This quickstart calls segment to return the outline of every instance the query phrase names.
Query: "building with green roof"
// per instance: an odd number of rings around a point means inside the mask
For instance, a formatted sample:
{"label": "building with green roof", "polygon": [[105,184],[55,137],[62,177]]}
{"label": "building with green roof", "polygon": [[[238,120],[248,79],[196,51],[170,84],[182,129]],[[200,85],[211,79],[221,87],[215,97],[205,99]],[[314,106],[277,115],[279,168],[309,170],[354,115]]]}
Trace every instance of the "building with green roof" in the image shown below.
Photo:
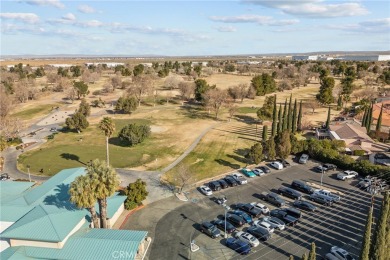
{"label": "building with green roof", "polygon": [[[0,182],[0,238],[1,248],[0,259],[107,259],[111,258],[136,259],[141,258],[145,250],[147,231],[141,231],[98,229],[90,228],[91,222],[88,210],[84,209],[79,209],[70,201],[68,191],[71,183],[77,177],[86,173],[84,167],[63,170],[42,184],[34,186],[29,182]],[[123,211],[126,197],[116,193],[107,200],[107,210],[108,226],[112,227]],[[98,211],[98,203],[95,207]]]}

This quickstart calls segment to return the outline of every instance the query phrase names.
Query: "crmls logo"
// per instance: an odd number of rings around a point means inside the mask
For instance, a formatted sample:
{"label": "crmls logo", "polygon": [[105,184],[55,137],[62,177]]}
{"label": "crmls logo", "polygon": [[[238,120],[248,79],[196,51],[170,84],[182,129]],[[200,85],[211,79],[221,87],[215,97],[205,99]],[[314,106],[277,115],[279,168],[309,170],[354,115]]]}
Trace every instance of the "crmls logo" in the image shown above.
{"label": "crmls logo", "polygon": [[133,259],[135,258],[134,253],[135,252],[121,251],[113,251],[112,254],[112,258],[117,259]]}

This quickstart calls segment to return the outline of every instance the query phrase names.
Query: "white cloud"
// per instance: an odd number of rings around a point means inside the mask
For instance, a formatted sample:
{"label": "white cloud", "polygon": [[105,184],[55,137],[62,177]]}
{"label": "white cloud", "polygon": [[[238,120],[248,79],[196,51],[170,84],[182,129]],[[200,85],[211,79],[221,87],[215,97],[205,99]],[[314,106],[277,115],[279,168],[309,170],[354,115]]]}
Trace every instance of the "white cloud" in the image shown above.
{"label": "white cloud", "polygon": [[9,19],[23,22],[33,24],[33,23],[37,23],[39,22],[39,18],[36,14],[32,13],[0,13],[0,18],[3,19]]}
{"label": "white cloud", "polygon": [[235,27],[231,26],[220,26],[215,28],[220,32],[236,32],[237,30]]}
{"label": "white cloud", "polygon": [[44,6],[52,6],[61,9],[65,8],[65,5],[58,0],[27,0],[23,2],[27,2],[26,3],[31,5]]}
{"label": "white cloud", "polygon": [[62,19],[71,21],[75,21],[76,19],[75,15],[71,13],[69,13],[67,14],[62,16]]}
{"label": "white cloud", "polygon": [[84,27],[100,27],[104,25],[103,23],[97,20],[91,20],[87,21],[77,22],[73,25]]}
{"label": "white cloud", "polygon": [[83,13],[94,13],[97,11],[94,8],[88,5],[81,5],[79,6],[78,7],[78,11],[79,11]]}
{"label": "white cloud", "polygon": [[377,19],[365,21],[358,23],[353,24],[335,25],[331,25],[327,28],[345,31],[352,33],[387,33],[387,36],[390,29],[390,18],[385,18],[381,19]]}
{"label": "white cloud", "polygon": [[226,23],[256,23],[260,25],[281,26],[290,25],[298,23],[299,21],[294,19],[292,20],[276,20],[273,18],[269,16],[249,15],[241,15],[237,16],[212,16],[209,18],[213,21],[221,22]]}
{"label": "white cloud", "polygon": [[265,6],[271,8],[281,9],[283,13],[311,18],[329,18],[351,16],[356,16],[365,15],[369,13],[367,9],[359,2],[354,2],[338,3],[330,4],[323,0],[286,0],[282,1],[260,0],[242,0],[243,2],[252,4]]}

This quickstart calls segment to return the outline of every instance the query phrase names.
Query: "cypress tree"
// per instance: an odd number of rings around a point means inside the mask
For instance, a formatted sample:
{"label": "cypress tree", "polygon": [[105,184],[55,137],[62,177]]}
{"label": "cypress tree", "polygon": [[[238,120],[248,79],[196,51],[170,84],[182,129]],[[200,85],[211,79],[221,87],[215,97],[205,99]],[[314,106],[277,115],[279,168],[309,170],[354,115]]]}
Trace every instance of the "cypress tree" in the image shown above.
{"label": "cypress tree", "polygon": [[311,245],[311,251],[310,249],[308,260],[316,260],[316,247],[314,242],[312,242]]}
{"label": "cypress tree", "polygon": [[367,123],[367,134],[369,134],[371,129],[372,120],[373,106],[372,104],[371,107],[369,111],[368,119],[366,125]]}
{"label": "cypress tree", "polygon": [[295,99],[293,111],[292,120],[292,133],[295,133],[297,129],[297,100]]}
{"label": "cypress tree", "polygon": [[382,121],[383,105],[384,104],[382,104],[379,116],[377,121],[376,130],[377,133],[380,132]]}
{"label": "cypress tree", "polygon": [[294,260],[294,256],[292,255],[290,255],[289,260]]}
{"label": "cypress tree", "polygon": [[263,126],[262,139],[264,141],[266,141],[268,138],[268,127],[269,126],[265,125]]}
{"label": "cypress tree", "polygon": [[277,131],[276,132],[277,128],[277,112],[276,99],[277,99],[275,94],[274,98],[273,115],[272,121],[273,119],[272,126],[272,130],[271,132],[272,136],[275,136]]}
{"label": "cypress tree", "polygon": [[297,131],[300,131],[298,132],[302,131],[302,99],[300,102],[298,117],[297,126]]}
{"label": "cypress tree", "polygon": [[363,239],[362,250],[361,249],[360,259],[363,260],[369,260],[369,254],[371,239],[372,220],[373,214],[373,206],[371,206],[369,210],[367,218],[366,227]]}
{"label": "cypress tree", "polygon": [[326,128],[329,129],[330,119],[330,113],[331,109],[329,105],[328,111],[326,124]]}
{"label": "cypress tree", "polygon": [[273,160],[276,158],[276,148],[275,141],[273,137],[271,137],[267,142],[268,159]]}
{"label": "cypress tree", "polygon": [[288,110],[287,121],[288,119],[287,124],[287,128],[290,133],[292,129],[292,94],[290,95],[289,104]]}
{"label": "cypress tree", "polygon": [[364,127],[366,126],[367,114],[367,108],[364,109],[364,114],[363,114],[361,126]]}
{"label": "cypress tree", "polygon": [[283,123],[282,132],[287,129],[287,108],[288,110],[287,103],[287,99],[286,99],[284,107],[283,116],[282,121],[283,119]]}
{"label": "cypress tree", "polygon": [[342,101],[342,97],[343,96],[339,95],[337,103],[337,110],[341,110],[343,104]]}
{"label": "cypress tree", "polygon": [[388,254],[387,249],[387,245],[386,240],[387,232],[386,228],[387,226],[387,222],[389,215],[390,201],[389,196],[389,192],[387,192],[383,200],[381,210],[381,214],[379,218],[377,223],[374,241],[373,246],[372,259],[380,260],[384,260],[385,259],[387,254]]}
{"label": "cypress tree", "polygon": [[308,260],[307,254],[305,252],[302,256],[301,260]]}
{"label": "cypress tree", "polygon": [[282,130],[283,125],[282,116],[282,106],[280,103],[278,114],[278,121],[277,130],[277,134],[279,134]]}

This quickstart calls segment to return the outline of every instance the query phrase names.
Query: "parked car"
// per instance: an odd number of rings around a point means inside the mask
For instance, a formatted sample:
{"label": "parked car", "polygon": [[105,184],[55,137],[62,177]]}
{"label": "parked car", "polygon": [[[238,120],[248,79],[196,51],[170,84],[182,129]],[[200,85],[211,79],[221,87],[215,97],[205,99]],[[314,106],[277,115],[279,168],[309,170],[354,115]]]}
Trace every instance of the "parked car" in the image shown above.
{"label": "parked car", "polygon": [[228,238],[226,241],[226,246],[230,248],[240,254],[245,255],[250,253],[251,249],[250,245],[247,243],[235,238]]}
{"label": "parked car", "polygon": [[265,221],[258,219],[260,220],[257,220],[253,222],[253,226],[265,228],[267,230],[271,233],[275,232],[274,231],[274,229],[270,223],[268,223]]}
{"label": "parked car", "polygon": [[236,180],[231,176],[226,176],[224,179],[229,186],[232,187],[237,186],[238,184]]}
{"label": "parked car", "polygon": [[289,215],[293,217],[298,219],[302,217],[302,215],[301,211],[295,208],[290,207],[288,208],[281,208],[280,210],[284,211]]}
{"label": "parked car", "polygon": [[264,241],[266,241],[271,238],[271,233],[266,229],[261,227],[251,226],[246,231],[250,234],[254,236],[258,239]]}
{"label": "parked car", "polygon": [[302,154],[299,159],[299,163],[302,164],[306,164],[309,158],[310,157],[306,154]]}
{"label": "parked car", "polygon": [[11,179],[10,178],[9,174],[7,173],[2,173],[0,176],[0,181],[3,181]]}
{"label": "parked car", "polygon": [[208,185],[211,190],[214,191],[218,191],[222,189],[221,184],[217,181],[211,181]]}
{"label": "parked car", "polygon": [[303,210],[314,212],[316,209],[316,208],[312,203],[305,201],[299,200],[295,200],[293,204],[294,206]]}
{"label": "parked car", "polygon": [[253,221],[252,217],[245,212],[244,212],[240,210],[233,210],[235,211],[230,211],[230,213],[234,214],[240,217],[245,220],[246,223],[252,223]]}
{"label": "parked car", "polygon": [[274,168],[278,170],[284,169],[283,168],[283,164],[281,162],[277,161],[272,161],[270,165]]}
{"label": "parked car", "polygon": [[297,225],[298,219],[293,217],[289,215],[284,211],[279,209],[275,209],[270,211],[270,215],[273,217],[275,217],[283,221],[286,225],[291,226]]}
{"label": "parked car", "polygon": [[50,132],[57,132],[57,128],[55,127],[51,127],[50,130]]}
{"label": "parked car", "polygon": [[221,179],[217,181],[220,183],[222,189],[228,188],[229,186],[229,185],[224,179]]}
{"label": "parked car", "polygon": [[252,216],[253,217],[257,217],[261,215],[262,210],[257,208],[251,204],[250,203],[242,204],[244,203],[240,203],[236,204],[236,206],[237,208],[242,210],[246,212]]}
{"label": "parked car", "polygon": [[[217,219],[212,221],[211,222],[211,223],[221,230],[224,231],[225,231],[225,220]],[[226,232],[230,234],[237,230],[236,229],[230,222],[226,221]]]}
{"label": "parked car", "polygon": [[304,182],[299,180],[294,180],[291,185],[291,187],[295,189],[303,192],[308,194],[312,194],[314,191],[314,189],[312,188]]}
{"label": "parked car", "polygon": [[345,250],[336,246],[332,246],[330,252],[334,255],[339,259],[342,260],[354,260],[354,258]]}
{"label": "parked car", "polygon": [[333,201],[324,197],[321,195],[314,193],[310,195],[309,198],[312,201],[314,201],[318,203],[323,205],[330,206],[333,204]]}
{"label": "parked car", "polygon": [[275,229],[284,230],[285,228],[285,223],[279,219],[275,217],[263,217],[258,219],[268,223]]}
{"label": "parked car", "polygon": [[345,180],[354,178],[358,177],[358,173],[355,171],[346,170],[346,171],[338,173],[337,175],[337,179],[339,179],[345,181]]}
{"label": "parked car", "polygon": [[236,227],[240,227],[244,225],[245,224],[245,220],[241,217],[238,216],[234,214],[227,214],[226,217],[227,220]]}
{"label": "parked car", "polygon": [[217,204],[221,205],[226,203],[227,200],[225,196],[221,196],[223,197],[215,197],[214,200]]}
{"label": "parked car", "polygon": [[211,189],[208,187],[204,185],[203,185],[199,187],[200,190],[204,195],[209,196],[213,194]]}
{"label": "parked car", "polygon": [[242,168],[244,169],[241,169],[241,172],[247,177],[251,178],[256,177],[256,175],[253,171],[246,168]]}
{"label": "parked car", "polygon": [[278,189],[278,193],[282,195],[296,200],[300,200],[302,198],[302,194],[295,190],[287,187],[286,187],[283,186]]}
{"label": "parked car", "polygon": [[338,256],[337,258],[333,253],[328,253],[325,255],[325,259],[328,260],[339,260]]}
{"label": "parked car", "polygon": [[236,181],[238,183],[241,185],[243,184],[247,184],[248,182],[242,174],[238,173],[234,173],[232,176]]}
{"label": "parked car", "polygon": [[209,222],[203,222],[201,225],[200,230],[201,228],[201,232],[206,234],[213,238],[219,237],[221,235],[220,231],[216,228],[217,227]]}
{"label": "parked car", "polygon": [[269,193],[265,192],[261,192],[263,193],[259,194],[260,199],[261,199],[279,207],[285,205],[285,201],[282,199],[276,194],[272,192]]}
{"label": "parked car", "polygon": [[325,197],[330,199],[334,201],[335,202],[339,202],[341,199],[341,197],[327,190],[321,189],[318,189],[314,190],[314,192],[315,193],[325,196]]}
{"label": "parked car", "polygon": [[236,233],[236,238],[242,241],[247,243],[252,247],[257,247],[260,243],[258,239],[252,235],[246,232],[241,231]]}
{"label": "parked car", "polygon": [[332,170],[336,170],[337,168],[337,166],[333,164],[327,163],[323,165],[323,166],[326,172],[327,171]]}
{"label": "parked car", "polygon": [[271,172],[270,168],[269,168],[266,166],[257,166],[256,168],[264,172],[265,173],[270,173]]}
{"label": "parked car", "polygon": [[280,162],[283,166],[285,168],[289,167],[292,165],[286,160],[281,160]]}
{"label": "parked car", "polygon": [[252,172],[257,176],[262,176],[266,174],[261,170],[259,169],[253,169]]}
{"label": "parked car", "polygon": [[257,208],[262,211],[260,212],[263,214],[268,214],[269,212],[269,208],[263,204],[255,202],[251,202],[253,203],[249,203],[256,208]]}

